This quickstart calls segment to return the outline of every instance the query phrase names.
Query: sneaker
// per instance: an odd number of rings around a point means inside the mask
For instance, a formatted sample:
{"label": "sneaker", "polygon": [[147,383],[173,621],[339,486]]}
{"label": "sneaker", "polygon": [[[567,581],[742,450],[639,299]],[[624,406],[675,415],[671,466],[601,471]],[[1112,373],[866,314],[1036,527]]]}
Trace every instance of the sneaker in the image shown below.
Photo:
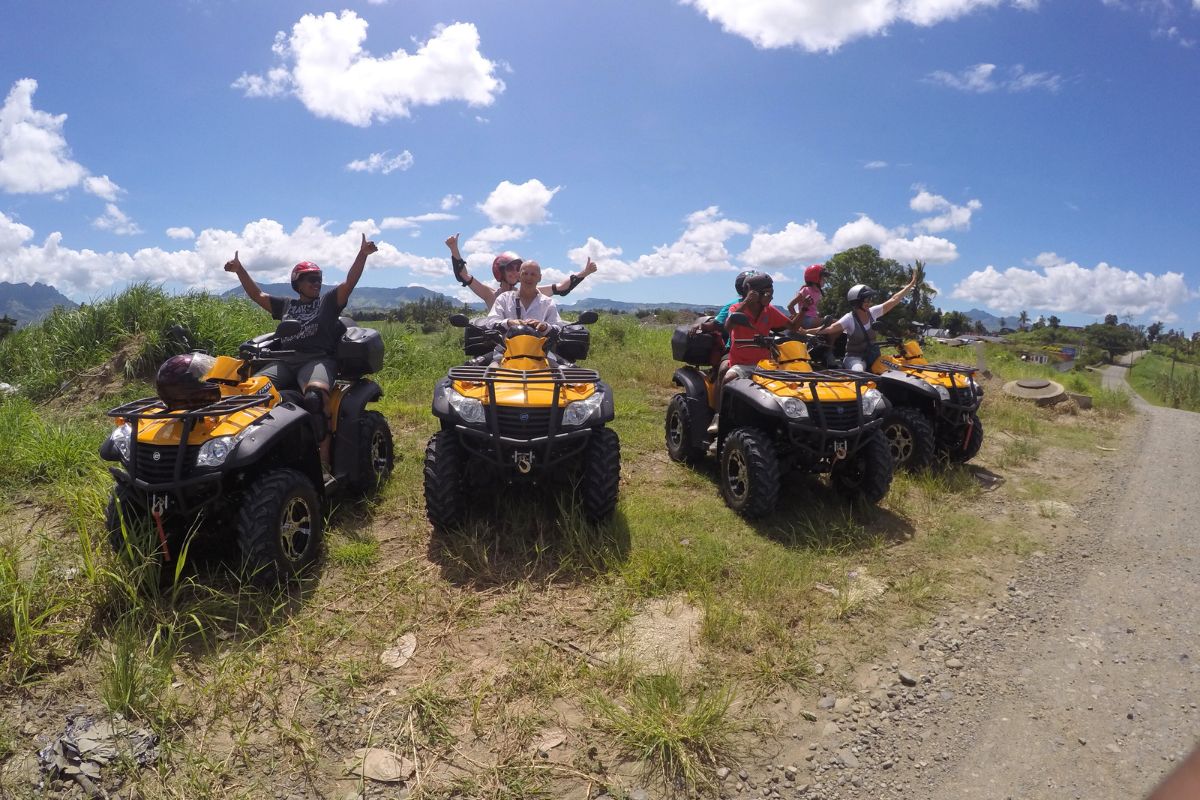
{"label": "sneaker", "polygon": [[329,465],[322,463],[321,467],[323,480],[324,485],[328,485],[335,480],[334,476]]}
{"label": "sneaker", "polygon": [[714,415],[707,429],[707,433],[715,436],[719,431],[719,415]]}

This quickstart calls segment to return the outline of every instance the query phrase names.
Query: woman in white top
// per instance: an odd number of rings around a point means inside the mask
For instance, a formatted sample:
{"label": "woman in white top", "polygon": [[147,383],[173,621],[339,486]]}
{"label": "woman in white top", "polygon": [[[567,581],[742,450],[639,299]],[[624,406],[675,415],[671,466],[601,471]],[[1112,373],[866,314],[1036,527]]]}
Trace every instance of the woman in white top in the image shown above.
{"label": "woman in white top", "polygon": [[876,334],[873,329],[873,322],[892,310],[914,288],[918,273],[914,270],[908,284],[883,303],[875,305],[868,305],[876,295],[875,290],[863,284],[854,285],[847,294],[847,300],[851,306],[851,311],[829,326],[807,329],[803,332],[819,335],[832,335],[847,334],[846,354],[843,363],[844,368],[859,371],[868,371],[878,354],[878,348],[874,343]]}

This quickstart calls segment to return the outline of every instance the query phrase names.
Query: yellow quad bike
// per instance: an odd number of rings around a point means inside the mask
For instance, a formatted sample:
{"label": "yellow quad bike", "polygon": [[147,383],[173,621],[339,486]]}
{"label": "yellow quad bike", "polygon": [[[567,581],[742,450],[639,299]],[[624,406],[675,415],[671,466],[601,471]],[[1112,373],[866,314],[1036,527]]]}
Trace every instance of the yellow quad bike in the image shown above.
{"label": "yellow quad bike", "polygon": [[[296,320],[284,320],[276,331],[241,344],[238,358],[195,352],[170,358],[159,371],[158,396],[139,399],[107,411],[116,426],[99,451],[115,480],[105,516],[111,545],[119,552],[129,550],[167,562],[177,559],[188,533],[231,534],[252,577],[263,582],[278,582],[295,576],[316,559],[321,547],[324,507],[336,496],[368,493],[388,478],[393,466],[393,441],[384,415],[365,406],[383,396],[380,386],[365,376],[382,368],[384,342],[376,330],[354,327],[352,319],[342,318],[347,328],[337,348],[338,379],[332,393],[332,476],[323,477],[314,424],[297,391],[280,391],[265,377],[252,375],[255,368],[292,354],[272,347],[277,339],[299,331]],[[136,531],[150,536],[148,543],[129,540]]]}
{"label": "yellow quad bike", "polygon": [[[890,406],[866,374],[839,370],[812,370],[805,336],[792,333],[754,336],[754,343],[769,349],[771,357],[759,362],[750,377],[733,379],[724,386],[716,438],[720,488],[726,504],[745,518],[759,518],[773,512],[779,492],[781,476],[793,470],[829,474],[832,487],[842,495],[876,504],[888,493],[893,473],[891,454],[879,428]],[[674,461],[696,463],[708,453],[713,440],[707,430],[714,413],[717,381],[715,370],[702,370],[697,366],[708,361],[710,349],[700,333],[690,347],[681,328],[672,344],[676,359],[690,363],[674,373],[674,383],[683,389],[670,400],[666,416],[666,447]],[[739,324],[734,314],[727,325]]]}
{"label": "yellow quad bike", "polygon": [[982,446],[984,431],[978,413],[984,390],[975,377],[978,370],[961,364],[928,362],[922,351],[923,337],[919,334],[913,338],[886,338],[880,343],[895,350],[885,352],[870,368],[879,389],[891,403],[891,410],[883,425],[896,467],[916,471],[931,465],[937,460],[962,463],[974,457]]}
{"label": "yellow quad bike", "polygon": [[[598,318],[594,310],[582,313],[570,342],[563,342],[554,328],[541,335],[531,326],[518,325],[502,329],[474,328],[475,334],[467,336],[468,353],[483,335],[495,349],[494,355],[481,355],[451,370],[436,386],[431,409],[442,425],[427,444],[424,467],[424,492],[427,516],[435,529],[446,530],[458,524],[469,498],[489,485],[522,483],[545,484],[564,478],[577,478],[584,514],[595,523],[612,515],[619,494],[620,448],[618,434],[606,425],[614,419],[613,392],[596,371],[576,366],[572,363],[587,354],[586,340],[580,345],[579,332]],[[449,319],[457,328],[471,326],[465,315],[457,314]]]}

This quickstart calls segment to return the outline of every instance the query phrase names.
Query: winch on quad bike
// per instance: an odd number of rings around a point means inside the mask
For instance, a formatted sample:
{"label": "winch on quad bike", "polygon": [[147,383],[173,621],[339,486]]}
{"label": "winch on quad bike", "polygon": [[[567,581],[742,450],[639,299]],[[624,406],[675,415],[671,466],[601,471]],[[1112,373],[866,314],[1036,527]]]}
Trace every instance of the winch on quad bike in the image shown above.
{"label": "winch on quad bike", "polygon": [[[719,379],[715,369],[701,370],[698,365],[709,363],[712,341],[681,326],[672,344],[675,358],[690,365],[675,370],[673,381],[683,389],[670,400],[666,415],[666,446],[672,460],[695,464],[716,446],[721,493],[731,509],[750,519],[773,512],[778,497],[781,476],[793,470],[829,474],[832,486],[841,494],[876,504],[887,494],[892,478],[892,460],[879,428],[890,406],[867,374],[839,370],[812,370],[806,335],[787,332],[753,336],[753,345],[769,349],[770,357],[759,362],[748,377],[735,378],[724,384],[715,439],[707,431],[715,411]],[[730,327],[749,323],[740,312],[733,313],[726,324]]]}
{"label": "winch on quad bike", "polygon": [[[515,482],[548,483],[561,478],[577,478],[584,514],[594,522],[611,516],[618,498],[620,447],[617,433],[605,425],[614,418],[613,393],[597,372],[571,363],[587,354],[587,325],[598,319],[594,310],[582,313],[578,325],[538,332],[534,327],[521,324],[502,329],[476,327],[461,313],[449,318],[452,325],[466,328],[466,353],[477,357],[452,369],[435,387],[432,410],[442,427],[428,442],[424,468],[424,490],[427,514],[435,528],[449,529],[460,522],[470,484],[481,486]],[[482,342],[495,352],[482,354]]]}
{"label": "winch on quad bike", "polygon": [[279,390],[266,377],[252,374],[266,364],[295,354],[273,348],[278,339],[297,333],[300,323],[285,318],[275,331],[241,344],[237,357],[191,353],[169,359],[159,371],[159,396],[140,399],[107,411],[117,426],[99,450],[116,482],[111,493],[105,520],[111,543],[118,552],[131,551],[168,561],[175,559],[191,531],[208,534],[232,533],[247,568],[262,582],[280,581],[295,576],[318,556],[323,533],[323,508],[334,495],[368,493],[389,477],[393,464],[393,441],[384,415],[365,406],[383,396],[380,386],[366,376],[382,368],[384,342],[377,331],[353,326],[353,320],[342,318],[346,329],[336,353],[338,378],[331,393],[332,423],[332,475],[323,476],[314,423],[296,390]]}
{"label": "winch on quad bike", "polygon": [[889,337],[881,340],[881,344],[895,349],[884,353],[869,367],[877,386],[890,402],[891,410],[882,426],[897,467],[916,471],[931,465],[937,460],[960,463],[968,461],[978,453],[983,441],[983,426],[977,413],[983,397],[983,387],[975,378],[978,370],[962,364],[928,362],[922,350],[924,325],[912,323],[918,330],[917,336],[908,338]]}

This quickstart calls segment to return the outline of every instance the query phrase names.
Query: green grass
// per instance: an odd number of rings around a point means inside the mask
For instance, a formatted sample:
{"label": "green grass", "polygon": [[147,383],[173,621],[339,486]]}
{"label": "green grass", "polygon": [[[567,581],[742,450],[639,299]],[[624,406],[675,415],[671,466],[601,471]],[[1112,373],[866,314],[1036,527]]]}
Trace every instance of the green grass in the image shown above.
{"label": "green grass", "polygon": [[[782,690],[809,691],[817,652],[828,666],[832,650],[846,663],[827,667],[830,680],[878,650],[880,640],[978,589],[982,562],[1030,550],[1033,539],[1010,523],[981,515],[980,468],[1017,482],[1047,454],[1105,441],[1127,410],[1113,400],[1111,422],[1097,427],[988,392],[981,413],[988,437],[975,464],[897,477],[879,509],[848,506],[813,476],[788,475],[777,513],[750,524],[725,508],[711,463],[692,469],[669,461],[663,448],[663,412],[671,393],[670,327],[648,325],[628,316],[604,316],[593,328],[591,365],[614,387],[622,449],[622,490],[614,520],[599,527],[585,522],[571,486],[556,493],[500,484],[478,488],[462,528],[432,538],[424,517],[421,454],[437,423],[428,410],[433,383],[462,358],[460,329],[423,334],[407,324],[377,323],[387,346],[379,407],[393,429],[396,472],[378,497],[332,509],[320,580],[288,592],[260,592],[230,576],[231,564],[206,565],[190,551],[161,575],[142,558],[110,554],[102,519],[111,481],[96,451],[111,429],[103,411],[120,400],[145,394],[169,325],[180,320],[222,353],[272,324],[257,307],[202,295],[174,298],[145,286],[19,332],[0,343],[0,372],[25,391],[0,403],[0,520],[0,610],[0,708],[29,696],[48,706],[83,683],[86,699],[145,721],[163,736],[164,761],[159,770],[130,776],[132,790],[148,796],[260,796],[276,774],[309,776],[314,791],[330,792],[328,765],[364,743],[397,739],[419,754],[426,796],[533,797],[575,796],[590,782],[619,797],[622,787],[602,767],[612,750],[634,756],[669,787],[704,794],[714,766],[754,728],[753,702]],[[661,606],[689,610],[690,662],[658,668],[638,663],[621,646],[637,637],[647,609]],[[560,725],[572,730],[571,759],[539,761],[528,751],[539,730]],[[63,379],[120,374],[113,397],[59,392]],[[378,659],[406,631],[419,640],[413,660],[397,671]],[[0,712],[0,749],[26,746],[12,731],[24,722]],[[1031,484],[1030,497],[1044,505],[1055,499],[1054,486]],[[975,359],[973,351],[948,349],[930,357]]]}
{"label": "green grass", "polygon": [[1138,394],[1152,404],[1200,412],[1200,367],[1181,361],[1174,364],[1173,369],[1171,358],[1150,352],[1139,359],[1129,372],[1128,381]]}

